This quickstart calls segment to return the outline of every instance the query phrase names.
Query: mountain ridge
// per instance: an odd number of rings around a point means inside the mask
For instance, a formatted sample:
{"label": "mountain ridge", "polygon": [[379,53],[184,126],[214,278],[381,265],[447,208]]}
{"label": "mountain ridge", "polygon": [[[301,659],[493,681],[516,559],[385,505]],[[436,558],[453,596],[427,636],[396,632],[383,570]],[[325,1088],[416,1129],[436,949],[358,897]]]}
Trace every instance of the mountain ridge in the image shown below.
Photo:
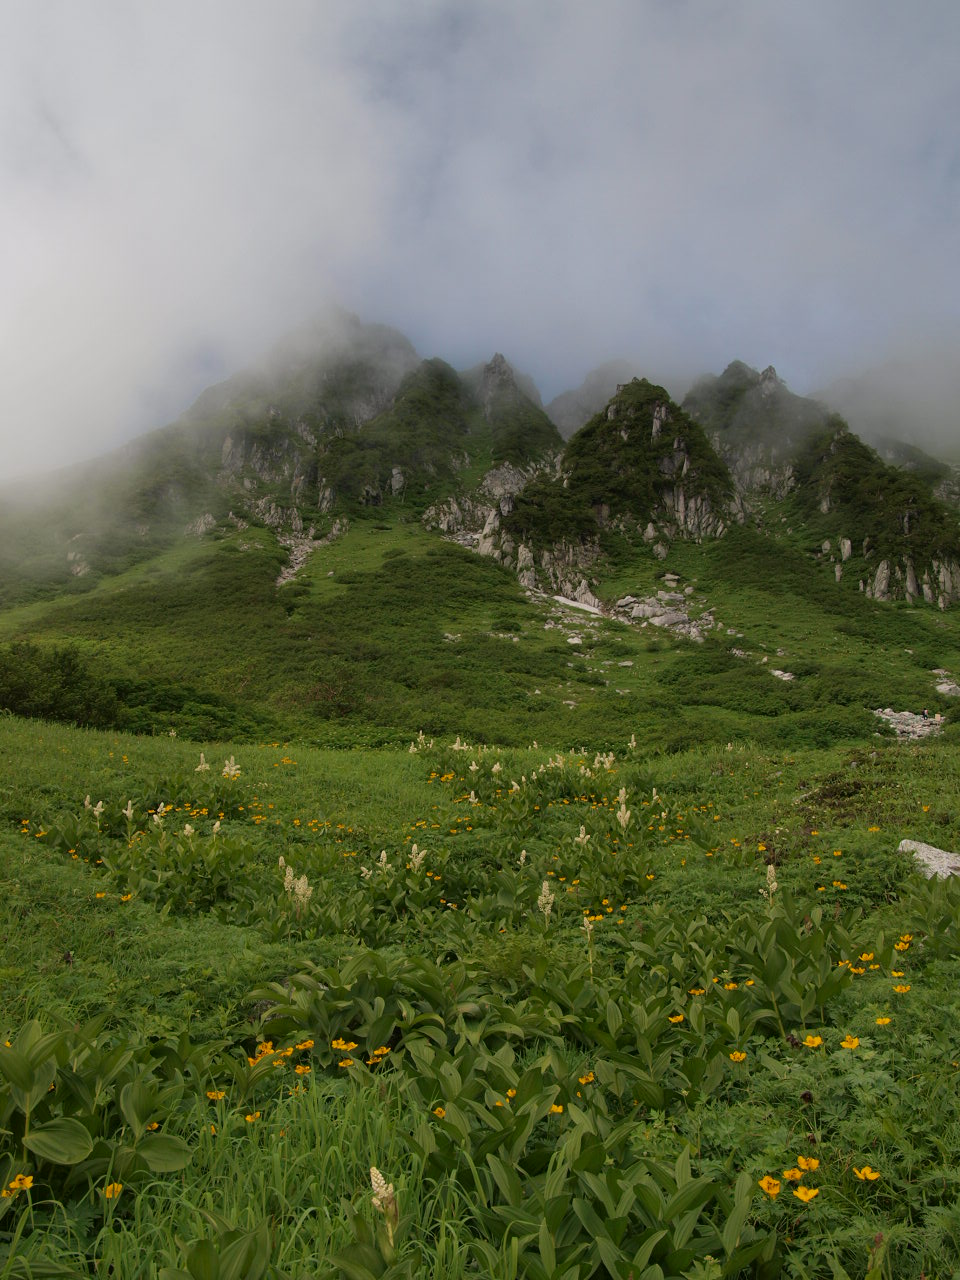
{"label": "mountain ridge", "polygon": [[[497,723],[542,734],[562,707],[605,722],[623,715],[633,676],[614,681],[608,660],[584,669],[592,634],[639,671],[661,660],[691,665],[691,640],[727,675],[707,684],[721,700],[746,680],[744,665],[784,649],[777,669],[825,690],[832,687],[806,636],[834,616],[863,636],[893,635],[883,609],[932,606],[930,627],[960,596],[960,544],[956,514],[930,491],[940,471],[915,457],[912,471],[890,465],[817,404],[794,396],[770,367],[760,373],[739,362],[697,383],[681,405],[653,381],[631,378],[566,442],[501,352],[465,376],[437,356],[422,360],[402,333],[350,320],[359,341],[316,352],[306,340],[262,371],[239,376],[205,392],[181,419],[90,465],[33,511],[10,507],[0,517],[0,644],[39,647],[4,651],[10,671],[31,670],[36,688],[64,689],[64,672],[82,672],[117,718],[141,728],[169,714],[175,724],[253,732],[252,695],[263,716],[332,733],[340,722],[395,736],[410,715],[427,725],[446,723],[436,702],[442,690],[460,690],[488,738]],[[811,725],[808,694],[750,679],[751,705]],[[780,643],[763,618],[798,609],[813,618]],[[585,649],[574,665],[590,695],[569,686],[567,651],[550,638],[559,630]],[[11,674],[11,706],[48,706],[27,696]],[[686,714],[667,686],[652,676],[679,724]],[[952,664],[923,641],[913,647],[939,669]],[[830,711],[839,733],[865,721]],[[577,605],[584,621],[578,628],[563,611]]]}

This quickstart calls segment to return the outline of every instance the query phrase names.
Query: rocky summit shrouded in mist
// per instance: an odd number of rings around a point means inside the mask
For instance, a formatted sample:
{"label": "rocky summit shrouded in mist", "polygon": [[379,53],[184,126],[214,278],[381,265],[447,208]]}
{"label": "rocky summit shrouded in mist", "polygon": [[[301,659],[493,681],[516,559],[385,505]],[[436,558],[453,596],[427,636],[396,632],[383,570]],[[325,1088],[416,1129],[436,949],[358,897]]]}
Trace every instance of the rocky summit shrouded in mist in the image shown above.
{"label": "rocky summit shrouded in mist", "polygon": [[[240,628],[274,617],[273,637],[295,633],[305,692],[282,696],[312,700],[328,715],[360,715],[371,704],[385,717],[383,684],[366,685],[349,659],[375,637],[339,637],[351,585],[368,603],[384,590],[393,609],[414,608],[429,556],[458,554],[454,593],[429,603],[449,609],[448,646],[459,644],[461,600],[501,592],[507,600],[561,600],[677,642],[741,635],[732,588],[707,587],[711,580],[817,602],[817,609],[858,610],[855,600],[944,612],[960,601],[960,541],[957,470],[895,438],[869,448],[824,404],[792,394],[772,367],[759,372],[738,361],[695,382],[681,403],[625,362],[610,362],[544,408],[536,386],[500,353],[462,373],[439,358],[422,359],[402,333],[338,312],[282,343],[256,366],[206,390],[180,419],[101,459],[47,479],[28,505],[11,493],[0,517],[0,641],[33,643],[39,638],[98,645],[104,667],[130,672],[145,630],[184,625],[202,610],[240,609]],[[205,651],[170,663],[169,681],[191,679],[225,698],[254,678],[255,660],[231,662]],[[422,688],[421,675],[397,675],[400,689]],[[376,537],[390,533],[390,550],[373,552]],[[480,561],[496,567],[499,578],[483,578]],[[120,702],[133,695],[110,676]]]}

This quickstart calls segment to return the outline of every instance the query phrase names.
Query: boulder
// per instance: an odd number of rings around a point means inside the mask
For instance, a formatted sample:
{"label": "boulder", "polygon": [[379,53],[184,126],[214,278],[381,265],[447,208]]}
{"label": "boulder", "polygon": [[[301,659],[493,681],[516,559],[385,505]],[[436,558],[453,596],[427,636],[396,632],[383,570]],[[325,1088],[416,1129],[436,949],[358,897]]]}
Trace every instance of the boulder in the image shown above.
{"label": "boulder", "polygon": [[922,842],[904,839],[897,848],[900,853],[911,853],[922,875],[928,878],[944,878],[955,875],[960,875],[960,854],[944,850]]}

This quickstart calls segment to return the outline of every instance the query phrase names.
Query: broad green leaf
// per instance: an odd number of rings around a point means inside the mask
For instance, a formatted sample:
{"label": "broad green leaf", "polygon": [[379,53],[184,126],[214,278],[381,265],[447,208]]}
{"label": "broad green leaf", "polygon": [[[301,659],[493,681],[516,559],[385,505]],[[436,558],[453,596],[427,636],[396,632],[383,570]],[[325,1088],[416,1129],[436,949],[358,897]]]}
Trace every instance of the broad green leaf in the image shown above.
{"label": "broad green leaf", "polygon": [[556,1269],[556,1260],[555,1243],[545,1220],[541,1222],[538,1238],[539,1252],[547,1274],[552,1276]]}
{"label": "broad green leaf", "polygon": [[519,1207],[523,1199],[523,1192],[520,1180],[514,1168],[500,1160],[497,1156],[490,1154],[487,1158],[487,1164],[491,1171],[501,1193],[508,1204],[515,1207]]}
{"label": "broad green leaf", "polygon": [[24,1146],[36,1155],[55,1164],[70,1165],[77,1164],[88,1156],[93,1148],[93,1141],[88,1131],[79,1120],[69,1117],[60,1117],[33,1128],[23,1139]]}
{"label": "broad green leaf", "polygon": [[605,1014],[607,1025],[612,1036],[616,1037],[623,1024],[623,1016],[619,1007],[615,1001],[611,999],[607,1001]]}
{"label": "broad green leaf", "polygon": [[134,1131],[136,1137],[140,1136],[149,1120],[155,1105],[155,1092],[139,1081],[133,1081],[125,1085],[120,1093],[119,1105],[124,1118]]}
{"label": "broad green leaf", "polygon": [[651,1255],[656,1247],[668,1235],[665,1229],[656,1230],[652,1229],[630,1261],[635,1270],[647,1266]]}
{"label": "broad green leaf", "polygon": [[220,1280],[261,1280],[269,1262],[270,1246],[268,1232],[264,1223],[254,1232],[246,1232],[221,1250],[220,1263]]}
{"label": "broad green leaf", "polygon": [[708,1177],[699,1177],[692,1180],[679,1188],[675,1195],[668,1201],[663,1214],[665,1220],[670,1221],[681,1216],[694,1208],[698,1208],[711,1198],[714,1191],[714,1181]]}
{"label": "broad green leaf", "polygon": [[202,1240],[195,1243],[190,1249],[187,1260],[187,1268],[193,1280],[219,1280],[220,1274],[219,1257],[215,1246],[210,1241]]}
{"label": "broad green leaf", "polygon": [[137,1145],[136,1152],[152,1172],[173,1172],[184,1168],[192,1158],[192,1149],[179,1137],[159,1133],[147,1133]]}
{"label": "broad green leaf", "polygon": [[7,1047],[0,1047],[0,1073],[6,1080],[25,1093],[29,1092],[33,1086],[35,1078],[35,1074],[26,1056],[16,1049]]}
{"label": "broad green leaf", "polygon": [[[351,1249],[350,1255],[339,1253],[332,1256],[330,1262],[343,1273],[347,1280],[376,1280],[382,1269],[382,1261],[372,1248],[354,1245]],[[370,1265],[364,1265],[358,1258],[364,1258]]]}

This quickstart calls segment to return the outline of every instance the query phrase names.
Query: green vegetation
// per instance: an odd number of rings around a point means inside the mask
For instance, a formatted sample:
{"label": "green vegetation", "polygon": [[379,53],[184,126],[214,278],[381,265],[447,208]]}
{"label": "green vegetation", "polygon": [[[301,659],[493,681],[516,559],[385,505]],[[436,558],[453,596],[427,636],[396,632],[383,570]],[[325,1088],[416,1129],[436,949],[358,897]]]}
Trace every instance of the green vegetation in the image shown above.
{"label": "green vegetation", "polygon": [[825,409],[817,402],[795,395],[772,374],[762,375],[742,362],[734,360],[719,377],[705,376],[697,381],[684,399],[683,408],[709,433],[718,435],[721,455],[732,460],[742,451],[762,446],[775,461],[781,461],[795,451],[810,434],[822,427],[827,415]]}
{"label": "green vegetation", "polygon": [[568,441],[562,460],[563,478],[539,478],[524,489],[504,525],[512,534],[537,547],[564,541],[582,541],[597,533],[598,525],[621,516],[642,527],[654,514],[666,491],[676,486],[682,473],[685,492],[706,498],[716,512],[723,512],[733,491],[729,472],[708,442],[701,427],[671,401],[666,390],[644,380],[635,379],[621,388],[609,407],[594,417]]}
{"label": "green vegetation", "polygon": [[[398,502],[352,522],[345,535],[315,553],[293,583],[275,586],[283,552],[266,528],[187,542],[138,569],[99,582],[85,592],[0,613],[0,707],[19,714],[128,731],[249,739],[271,732],[323,745],[407,743],[413,725],[430,734],[468,733],[473,740],[511,745],[575,740],[593,749],[634,734],[644,750],[660,753],[733,737],[800,747],[871,735],[876,725],[871,709],[888,705],[952,713],[951,701],[934,692],[933,668],[960,671],[960,622],[954,613],[880,605],[821,571],[794,538],[736,525],[720,540],[674,544],[665,563],[612,529],[605,532],[606,561],[596,590],[610,603],[627,592],[655,592],[668,568],[694,587],[693,615],[712,604],[718,623],[699,647],[656,630],[591,617],[525,596],[510,571],[425,531]],[[769,675],[772,667],[786,667],[797,679],[787,684]]]}
{"label": "green vegetation", "polygon": [[[650,623],[625,624],[522,589],[512,571],[425,530],[419,516],[439,498],[475,503],[478,480],[497,461],[527,467],[558,446],[555,430],[502,359],[462,377],[386,330],[358,326],[355,347],[327,360],[290,348],[271,367],[211,389],[181,422],[52,491],[45,511],[5,510],[0,552],[0,930],[7,941],[0,1000],[0,1280],[109,1274],[131,1280],[282,1280],[489,1276],[613,1280],[831,1275],[882,1280],[960,1273],[958,1033],[945,1017],[960,978],[960,889],[920,879],[897,847],[903,836],[957,849],[960,724],[940,672],[960,673],[958,612],[876,603],[856,587],[871,558],[859,550],[836,578],[824,537],[872,538],[874,557],[957,555],[956,521],[911,474],[887,467],[835,422],[796,458],[799,486],[785,502],[756,498],[752,519],[718,539],[649,548],[642,530],[678,482],[723,514],[733,481],[699,425],[657,386],[634,380],[568,444],[563,479],[534,479],[505,521],[505,532],[541,548],[590,545],[590,586],[605,603],[662,592],[702,627],[699,644]],[[777,440],[808,424],[804,404],[766,376],[732,365],[690,408],[708,429],[746,440],[764,401]],[[920,747],[897,745],[872,710],[888,706],[941,713],[943,732]],[[308,556],[291,582],[277,579],[297,552]]]}
{"label": "green vegetation", "polygon": [[960,897],[953,886],[922,881],[895,848],[903,835],[955,846],[960,782],[953,746],[858,748],[788,754],[734,746],[694,750],[657,763],[621,742],[607,754],[492,751],[420,739],[411,751],[319,752],[279,742],[209,745],[80,731],[6,718],[0,728],[7,771],[0,792],[0,855],[6,884],[0,927],[17,938],[0,998],[7,1047],[0,1050],[0,1273],[9,1276],[239,1277],[541,1275],[619,1277],[863,1275],[914,1278],[959,1266],[957,1031],[941,1017],[960,976]]}
{"label": "green vegetation", "polygon": [[829,498],[830,526],[859,544],[868,536],[877,560],[910,558],[920,572],[934,559],[960,558],[960,525],[955,512],[933,497],[921,474],[886,465],[876,454],[849,431],[841,418],[832,418],[826,431],[812,438],[797,457],[798,500],[808,517],[819,509],[823,497]]}

